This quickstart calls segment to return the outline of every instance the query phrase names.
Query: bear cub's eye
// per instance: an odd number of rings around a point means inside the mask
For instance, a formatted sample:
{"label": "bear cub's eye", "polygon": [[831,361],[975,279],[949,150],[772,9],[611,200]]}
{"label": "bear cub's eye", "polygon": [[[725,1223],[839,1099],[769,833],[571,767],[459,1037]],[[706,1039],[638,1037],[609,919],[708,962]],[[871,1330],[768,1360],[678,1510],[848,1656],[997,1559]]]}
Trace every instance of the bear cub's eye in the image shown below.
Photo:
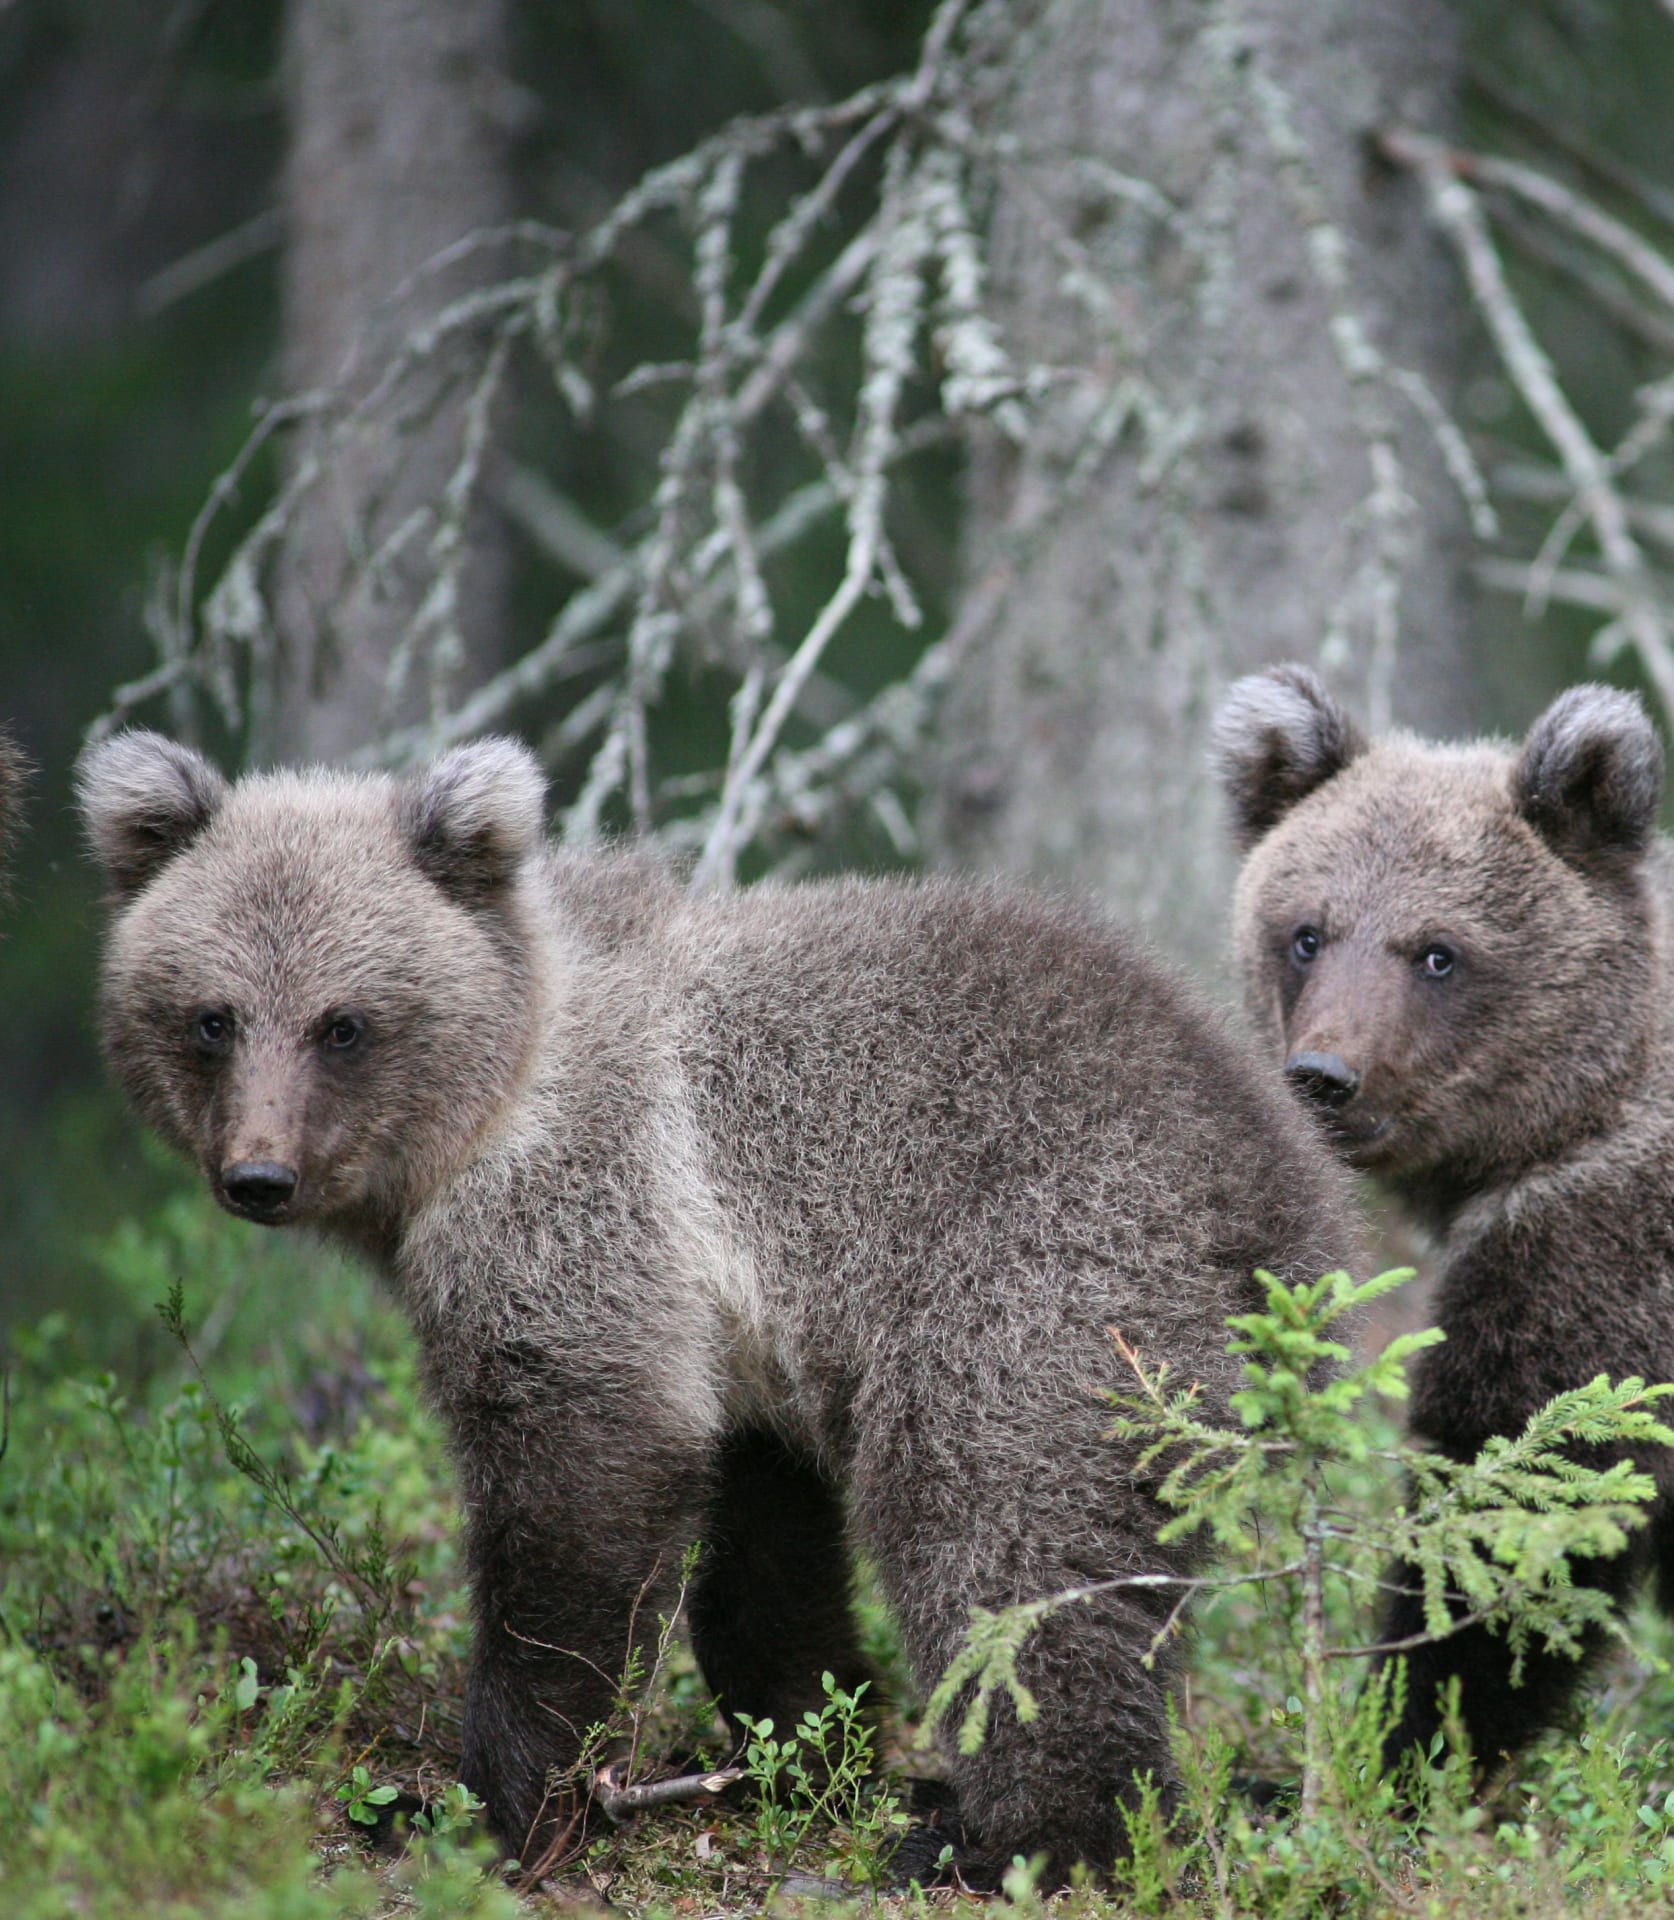
{"label": "bear cub's eye", "polygon": [[234,1023],[231,1014],[206,1008],[195,1016],[192,1023],[192,1039],[200,1052],[210,1055],[220,1055],[230,1050],[234,1034]]}
{"label": "bear cub's eye", "polygon": [[333,1016],[322,1031],[322,1043],[329,1051],[344,1052],[352,1049],[360,1043],[366,1031],[366,1021],[360,1015],[350,1012],[341,1012]]}
{"label": "bear cub's eye", "polygon": [[1424,977],[1435,979],[1445,978],[1453,972],[1457,963],[1458,956],[1455,950],[1445,943],[1437,942],[1428,946],[1420,957],[1419,968]]}
{"label": "bear cub's eye", "polygon": [[1291,956],[1300,964],[1307,965],[1317,957],[1323,945],[1323,937],[1316,927],[1305,925],[1298,928],[1292,936],[1291,945]]}

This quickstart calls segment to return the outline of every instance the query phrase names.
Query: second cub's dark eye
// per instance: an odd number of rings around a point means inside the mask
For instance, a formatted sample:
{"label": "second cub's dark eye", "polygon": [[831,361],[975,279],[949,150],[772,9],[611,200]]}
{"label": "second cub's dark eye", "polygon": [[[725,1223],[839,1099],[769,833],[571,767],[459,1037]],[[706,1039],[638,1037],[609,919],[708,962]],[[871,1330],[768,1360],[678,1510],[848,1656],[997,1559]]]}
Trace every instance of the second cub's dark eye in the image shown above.
{"label": "second cub's dark eye", "polygon": [[338,1052],[350,1050],[359,1044],[366,1030],[366,1022],[358,1014],[342,1013],[335,1016],[325,1028],[322,1036],[323,1042],[327,1049]]}
{"label": "second cub's dark eye", "polygon": [[1291,938],[1291,956],[1299,963],[1305,965],[1310,963],[1318,956],[1323,944],[1323,939],[1318,929],[1306,925],[1297,929]]}
{"label": "second cub's dark eye", "polygon": [[1445,978],[1454,971],[1458,957],[1454,949],[1443,943],[1433,943],[1422,954],[1419,964],[1421,973],[1432,979]]}
{"label": "second cub's dark eye", "polygon": [[231,1015],[206,1009],[195,1016],[192,1026],[192,1037],[199,1050],[209,1054],[223,1053],[232,1045],[234,1025]]}

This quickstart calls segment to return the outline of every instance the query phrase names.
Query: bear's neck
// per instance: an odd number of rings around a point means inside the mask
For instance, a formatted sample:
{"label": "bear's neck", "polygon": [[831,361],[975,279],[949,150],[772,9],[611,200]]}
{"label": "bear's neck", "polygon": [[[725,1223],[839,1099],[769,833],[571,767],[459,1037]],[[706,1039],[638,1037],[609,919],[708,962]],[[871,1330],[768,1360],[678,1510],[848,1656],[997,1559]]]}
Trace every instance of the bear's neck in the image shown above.
{"label": "bear's neck", "polygon": [[330,1231],[333,1236],[374,1270],[387,1285],[396,1286],[398,1256],[404,1228],[400,1214],[393,1209],[368,1206],[342,1215],[332,1221]]}
{"label": "bear's neck", "polygon": [[1391,1180],[1384,1183],[1419,1227],[1436,1239],[1444,1239],[1462,1211],[1487,1192],[1514,1183],[1520,1173],[1494,1169],[1465,1169],[1453,1163],[1422,1173]]}

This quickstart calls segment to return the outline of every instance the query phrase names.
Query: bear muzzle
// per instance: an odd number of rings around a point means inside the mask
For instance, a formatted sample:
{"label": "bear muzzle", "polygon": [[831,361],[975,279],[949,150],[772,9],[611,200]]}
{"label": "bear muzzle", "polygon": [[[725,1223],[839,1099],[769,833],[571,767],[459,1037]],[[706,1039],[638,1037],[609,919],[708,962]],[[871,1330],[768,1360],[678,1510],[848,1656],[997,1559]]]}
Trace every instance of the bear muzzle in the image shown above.
{"label": "bear muzzle", "polygon": [[1291,1086],[1312,1105],[1334,1111],[1346,1105],[1360,1089],[1360,1074],[1335,1053],[1303,1051],[1292,1055],[1285,1063],[1284,1072]]}
{"label": "bear muzzle", "polygon": [[1352,1166],[1371,1166],[1383,1159],[1385,1138],[1393,1125],[1394,1114],[1370,1110],[1365,1102],[1363,1074],[1334,1052],[1306,1049],[1295,1052],[1285,1061],[1284,1072],[1288,1084],[1318,1120],[1333,1150]]}
{"label": "bear muzzle", "polygon": [[299,1184],[299,1176],[294,1169],[274,1161],[239,1161],[222,1168],[217,1179],[218,1196],[231,1212],[254,1222],[273,1225],[282,1224]]}

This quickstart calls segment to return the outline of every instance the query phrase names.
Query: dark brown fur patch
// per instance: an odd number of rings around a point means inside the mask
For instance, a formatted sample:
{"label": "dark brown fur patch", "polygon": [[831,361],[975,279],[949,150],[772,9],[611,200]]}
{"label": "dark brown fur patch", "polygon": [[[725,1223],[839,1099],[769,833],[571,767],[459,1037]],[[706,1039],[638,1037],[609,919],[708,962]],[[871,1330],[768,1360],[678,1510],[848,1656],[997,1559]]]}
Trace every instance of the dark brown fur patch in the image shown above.
{"label": "dark brown fur patch", "polygon": [[0,729],[0,889],[4,886],[5,861],[22,821],[24,791],[27,783],[28,763],[13,739],[4,729]]}

